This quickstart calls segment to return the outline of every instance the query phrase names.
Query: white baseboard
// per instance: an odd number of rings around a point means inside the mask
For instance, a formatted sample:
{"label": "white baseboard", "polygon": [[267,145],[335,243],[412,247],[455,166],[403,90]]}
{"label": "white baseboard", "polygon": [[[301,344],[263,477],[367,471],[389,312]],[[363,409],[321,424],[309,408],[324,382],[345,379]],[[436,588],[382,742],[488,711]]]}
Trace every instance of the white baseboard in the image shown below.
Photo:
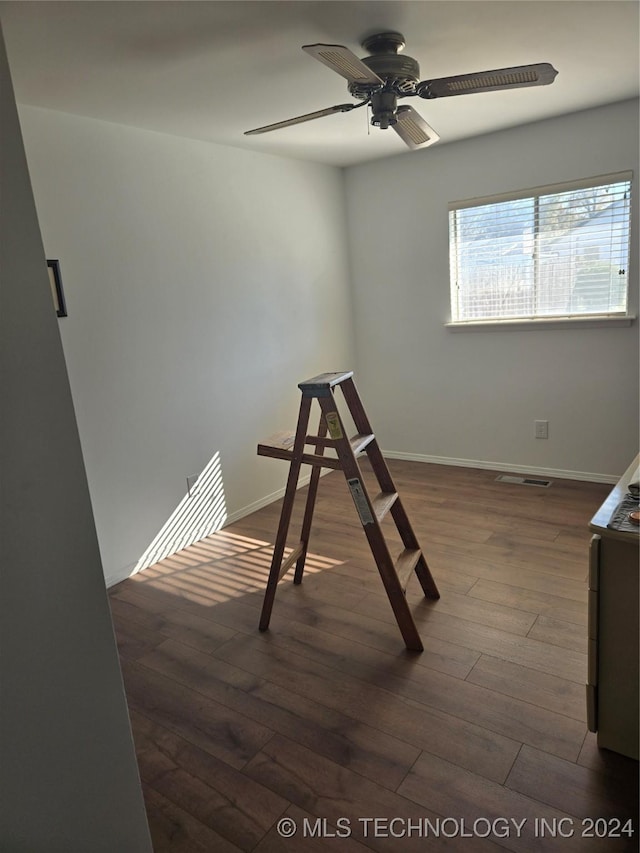
{"label": "white baseboard", "polygon": [[[609,484],[614,484],[619,480],[620,476],[551,468],[547,468],[481,460],[474,460],[435,456],[398,451],[384,450],[383,454],[386,458],[435,464],[482,469],[499,472],[514,473],[539,477],[576,480]],[[285,486],[243,507],[228,515],[224,523],[223,528],[282,498],[285,492]],[[135,562],[104,578],[108,588],[132,576],[135,572]],[[310,480],[310,474],[300,478],[298,488],[306,486]],[[330,468],[323,471],[322,476],[330,473]]]}
{"label": "white baseboard", "polygon": [[491,461],[462,459],[455,458],[434,456],[397,451],[383,450],[383,455],[389,459],[396,459],[434,464],[483,469],[500,472],[515,473],[539,477],[575,480],[611,484],[615,484],[621,476],[561,469],[549,468]]}
{"label": "white baseboard", "polygon": [[131,563],[130,565],[126,566],[114,573],[105,576],[106,587],[110,588],[132,576],[135,572],[135,563]]}
{"label": "white baseboard", "polygon": [[[248,505],[227,516],[224,526],[226,526],[282,498],[285,494],[286,486],[283,487]],[[309,484],[311,478],[311,474],[300,476],[297,488],[299,489]],[[321,472],[321,476],[328,474],[333,469],[325,469]]]}

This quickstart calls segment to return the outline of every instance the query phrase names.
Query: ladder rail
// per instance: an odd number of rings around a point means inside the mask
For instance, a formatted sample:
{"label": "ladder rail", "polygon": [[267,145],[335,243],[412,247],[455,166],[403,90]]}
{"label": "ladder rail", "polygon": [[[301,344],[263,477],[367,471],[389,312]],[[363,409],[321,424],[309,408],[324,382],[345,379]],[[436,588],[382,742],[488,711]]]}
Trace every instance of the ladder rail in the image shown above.
{"label": "ladder rail", "polygon": [[[337,452],[365,533],[371,549],[399,628],[409,650],[423,651],[423,645],[416,627],[395,569],[394,563],[364,483],[361,470],[348,440],[337,442]],[[330,431],[333,423],[334,437],[345,436],[344,427],[333,396],[318,399]],[[356,423],[358,430],[360,425]]]}
{"label": "ladder rail", "polygon": [[[357,428],[361,431],[371,430],[371,426],[352,377],[342,383],[342,391]],[[390,511],[406,550],[421,550],[417,539],[401,501],[399,497],[391,506]],[[373,441],[366,449],[373,470],[383,491],[388,492],[397,491],[392,477],[377,441]],[[439,599],[440,595],[423,553],[414,569],[426,597],[433,599]]]}
{"label": "ladder rail", "polygon": [[414,568],[415,573],[423,590],[425,597],[436,600],[440,598],[439,591],[409,520],[400,497],[391,508],[391,514],[406,550],[420,550],[420,556]]}
{"label": "ladder rail", "polygon": [[268,628],[280,574],[295,498],[301,466],[312,399],[303,397],[301,402],[292,454],[293,456],[288,476],[272,561],[260,618],[259,629],[264,632]]}
{"label": "ladder rail", "polygon": [[[296,568],[294,576],[294,584],[301,584],[307,553],[313,515],[322,465],[314,465],[312,469],[301,532],[301,542],[303,549],[296,563]],[[316,439],[318,443],[317,456],[323,456],[325,447],[324,441],[327,431],[327,425],[325,419],[321,415]],[[311,438],[307,435],[307,441]]]}

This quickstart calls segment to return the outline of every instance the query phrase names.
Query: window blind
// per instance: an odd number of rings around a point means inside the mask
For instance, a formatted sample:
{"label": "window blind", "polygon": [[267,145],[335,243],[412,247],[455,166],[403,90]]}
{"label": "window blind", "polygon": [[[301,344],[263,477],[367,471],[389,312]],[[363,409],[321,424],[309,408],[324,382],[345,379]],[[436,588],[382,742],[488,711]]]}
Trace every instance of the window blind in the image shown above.
{"label": "window blind", "polygon": [[452,318],[454,322],[476,322],[484,320],[553,318],[626,315],[627,311],[630,216],[631,172],[551,187],[506,196],[452,203],[449,211]]}

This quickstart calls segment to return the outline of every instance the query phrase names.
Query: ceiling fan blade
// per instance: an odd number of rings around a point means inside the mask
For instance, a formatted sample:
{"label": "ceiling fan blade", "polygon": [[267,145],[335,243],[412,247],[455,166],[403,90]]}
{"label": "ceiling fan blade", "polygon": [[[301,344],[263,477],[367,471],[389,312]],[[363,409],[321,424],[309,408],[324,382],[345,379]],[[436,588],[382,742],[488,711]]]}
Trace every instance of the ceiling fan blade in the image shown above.
{"label": "ceiling fan blade", "polygon": [[256,135],[284,128],[340,112],[348,112],[361,104],[344,104],[337,105],[272,124],[254,129],[244,132],[244,135]]}
{"label": "ceiling fan blade", "polygon": [[396,123],[391,126],[410,149],[414,150],[421,147],[426,147],[438,141],[440,137],[417,112],[413,107],[404,105],[397,108],[396,117]]}
{"label": "ceiling fan blade", "polygon": [[553,82],[558,72],[550,63],[539,63],[538,64],[526,65],[424,81],[418,85],[418,94],[422,97],[428,99],[488,91],[512,89],[533,86],[547,85]]}
{"label": "ceiling fan blade", "polygon": [[379,85],[384,85],[384,81],[377,75],[349,49],[341,45],[319,44],[302,46],[303,50],[352,83]]}

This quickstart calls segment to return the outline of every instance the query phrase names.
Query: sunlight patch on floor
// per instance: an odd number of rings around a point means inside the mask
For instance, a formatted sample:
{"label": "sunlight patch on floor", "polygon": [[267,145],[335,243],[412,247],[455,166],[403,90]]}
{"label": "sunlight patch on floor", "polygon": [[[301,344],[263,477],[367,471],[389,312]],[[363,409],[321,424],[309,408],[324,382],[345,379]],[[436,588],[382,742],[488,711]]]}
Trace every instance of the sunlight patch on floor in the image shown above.
{"label": "sunlight patch on floor", "polygon": [[[153,564],[131,578],[132,582],[151,586],[181,597],[189,601],[209,606],[265,590],[273,554],[273,545],[263,541],[221,530],[194,544]],[[315,574],[342,564],[341,561],[310,552],[306,555],[305,574]],[[283,580],[293,580],[293,567]],[[288,547],[285,551],[285,559],[293,550]]]}

